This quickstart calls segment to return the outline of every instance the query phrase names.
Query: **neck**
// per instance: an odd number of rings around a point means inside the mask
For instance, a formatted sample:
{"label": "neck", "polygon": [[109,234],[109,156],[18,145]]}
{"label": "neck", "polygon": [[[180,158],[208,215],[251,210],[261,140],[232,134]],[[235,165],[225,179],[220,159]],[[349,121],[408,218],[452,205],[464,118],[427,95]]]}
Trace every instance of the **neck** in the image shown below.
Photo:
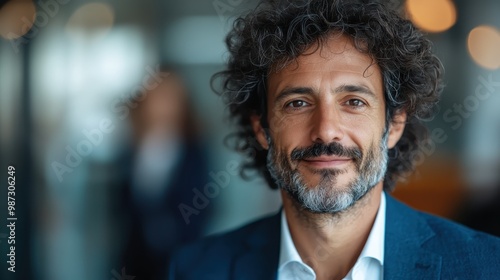
{"label": "neck", "polygon": [[342,279],[355,264],[366,242],[376,217],[380,203],[380,198],[383,184],[381,181],[362,198],[346,211],[333,214],[322,214],[312,213],[301,208],[285,191],[281,190],[283,205],[292,239],[297,250],[303,261],[314,269],[318,279]]}

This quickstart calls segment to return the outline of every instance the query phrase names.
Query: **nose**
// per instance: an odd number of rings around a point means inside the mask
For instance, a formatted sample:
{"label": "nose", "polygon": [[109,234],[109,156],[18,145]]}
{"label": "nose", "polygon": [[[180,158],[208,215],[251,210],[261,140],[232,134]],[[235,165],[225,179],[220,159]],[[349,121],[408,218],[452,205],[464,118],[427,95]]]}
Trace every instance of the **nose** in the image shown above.
{"label": "nose", "polygon": [[333,142],[337,142],[341,140],[344,136],[344,132],[342,128],[342,123],[341,114],[335,106],[331,104],[325,104],[317,107],[312,119],[311,130],[311,140],[315,143],[323,143],[325,144]]}

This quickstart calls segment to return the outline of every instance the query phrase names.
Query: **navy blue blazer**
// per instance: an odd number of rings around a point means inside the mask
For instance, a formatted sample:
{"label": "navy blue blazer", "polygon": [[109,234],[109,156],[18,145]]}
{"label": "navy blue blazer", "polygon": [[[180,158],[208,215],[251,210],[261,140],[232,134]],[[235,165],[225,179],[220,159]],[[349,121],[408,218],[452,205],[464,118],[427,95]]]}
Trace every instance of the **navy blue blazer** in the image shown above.
{"label": "navy blue blazer", "polygon": [[[475,231],[455,223],[414,210],[386,195],[386,217],[384,267],[384,279],[458,279],[500,279],[500,239],[487,234]],[[180,280],[203,279],[225,280],[234,279],[276,279],[280,248],[280,213],[259,220],[234,231],[206,238],[181,248],[175,255],[170,264],[170,279]]]}

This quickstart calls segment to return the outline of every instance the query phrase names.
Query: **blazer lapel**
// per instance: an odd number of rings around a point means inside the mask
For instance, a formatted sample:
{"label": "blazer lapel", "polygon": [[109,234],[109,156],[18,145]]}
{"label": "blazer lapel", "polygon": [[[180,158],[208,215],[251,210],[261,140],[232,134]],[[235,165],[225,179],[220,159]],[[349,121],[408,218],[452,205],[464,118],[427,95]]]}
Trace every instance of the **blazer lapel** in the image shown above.
{"label": "blazer lapel", "polygon": [[279,258],[280,236],[280,227],[281,229],[280,219],[281,211],[280,211],[266,222],[262,224],[252,233],[251,233],[246,241],[245,247],[239,255],[235,259],[231,279],[260,279],[264,280],[266,279],[273,280],[277,278],[277,270]]}
{"label": "blazer lapel", "polygon": [[439,279],[441,270],[441,256],[434,253],[423,248],[424,243],[435,235],[434,231],[430,228],[424,219],[419,216],[417,212],[398,202],[386,193],[387,208],[386,213],[385,245],[384,256],[384,279]]}
{"label": "blazer lapel", "polygon": [[[441,271],[441,256],[425,249],[423,246],[425,242],[432,238],[435,234],[422,217],[415,211],[397,201],[386,193],[386,218],[384,260],[384,279],[439,279]],[[280,219],[281,211],[250,233],[240,254],[235,257],[231,275],[231,279],[276,279],[279,257],[280,235]]]}

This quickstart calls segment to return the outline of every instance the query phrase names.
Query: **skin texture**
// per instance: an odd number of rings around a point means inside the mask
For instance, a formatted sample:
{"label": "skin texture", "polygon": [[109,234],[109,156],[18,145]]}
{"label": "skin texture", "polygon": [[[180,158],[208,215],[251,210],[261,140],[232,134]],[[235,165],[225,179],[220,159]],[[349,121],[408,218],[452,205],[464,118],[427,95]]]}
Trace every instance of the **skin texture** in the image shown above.
{"label": "skin texture", "polygon": [[[366,154],[375,147],[379,147],[386,127],[385,106],[382,75],[379,68],[369,55],[360,52],[355,48],[351,39],[344,35],[332,34],[321,44],[312,46],[294,62],[277,72],[269,73],[267,104],[269,129],[267,133],[261,126],[259,116],[252,116],[251,123],[257,139],[264,149],[269,149],[269,140],[272,140],[273,148],[284,157],[290,167],[298,171],[305,186],[313,188],[320,183],[325,184],[324,171],[330,171],[334,178],[326,182],[333,192],[346,190],[359,174],[355,159],[335,155],[314,157],[301,160],[291,160],[292,150],[308,147],[316,143],[326,144],[336,142],[347,148],[358,148],[364,156],[358,164],[366,164]],[[313,213],[306,210],[286,192],[282,190],[283,204],[293,241],[302,259],[314,269],[319,279],[340,279],[346,275],[355,263],[366,241],[378,210],[383,184],[382,179],[364,196],[347,209],[337,213]],[[393,148],[402,135],[406,118],[405,113],[398,113],[389,125],[387,144],[388,148]]]}

